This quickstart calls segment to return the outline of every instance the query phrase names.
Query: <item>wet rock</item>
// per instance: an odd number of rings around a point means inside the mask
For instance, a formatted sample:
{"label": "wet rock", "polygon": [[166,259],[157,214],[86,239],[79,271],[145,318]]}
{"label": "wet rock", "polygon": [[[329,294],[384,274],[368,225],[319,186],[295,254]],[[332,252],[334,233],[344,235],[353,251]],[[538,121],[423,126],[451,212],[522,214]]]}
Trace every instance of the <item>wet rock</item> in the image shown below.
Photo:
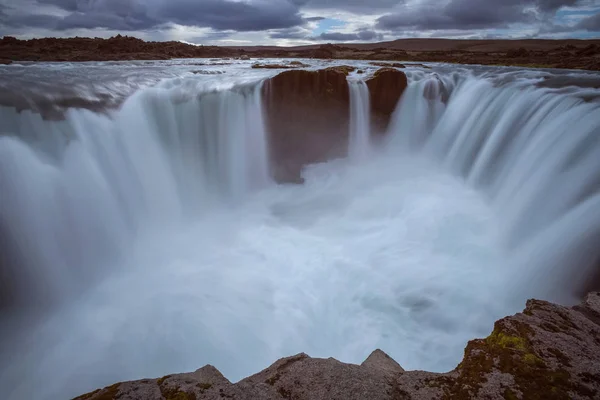
{"label": "wet rock", "polygon": [[259,373],[234,384],[230,383],[215,367],[207,366],[189,374],[168,375],[162,378],[120,383],[80,396],[76,400],[161,400],[165,399],[194,400],[216,399],[263,400],[295,399],[302,400],[354,399],[391,400],[464,399],[499,400],[514,399],[541,400],[566,399],[583,400],[600,398],[600,293],[590,293],[579,306],[570,308],[531,299],[523,312],[496,322],[493,333],[485,339],[473,340],[467,345],[463,360],[455,370],[445,374],[403,370],[397,363],[381,350],[376,350],[360,365],[346,364],[333,359],[316,359],[304,354],[282,359]]}
{"label": "wet rock", "polygon": [[381,68],[376,72],[372,78],[367,81],[367,85],[369,89],[371,101],[372,122],[372,126],[375,132],[385,132],[389,124],[392,115],[400,98],[408,84],[406,75],[402,72],[393,68]]}
{"label": "wet rock", "polygon": [[13,63],[11,62],[13,61],[9,60],[0,59],[0,65],[8,65]]}
{"label": "wet rock", "polygon": [[402,69],[407,67],[403,64],[399,63],[395,63],[377,62],[371,62],[370,65],[374,66],[392,68],[398,68]]}
{"label": "wet rock", "polygon": [[327,68],[328,71],[332,71],[341,73],[347,76],[348,75],[352,72],[353,72],[357,69],[354,67],[349,66],[345,65],[341,65],[343,66],[339,66],[331,67]]}
{"label": "wet rock", "polygon": [[306,67],[310,66],[299,61],[292,61],[288,63],[290,64],[289,65],[301,67]]}
{"label": "wet rock", "polygon": [[266,81],[263,87],[263,94],[267,129],[269,137],[272,171],[274,179],[281,183],[302,183],[301,173],[303,166],[326,161],[347,155],[349,128],[349,92],[345,73],[335,68],[316,71],[308,71],[302,70],[286,71]]}
{"label": "wet rock", "polygon": [[297,61],[293,61],[287,64],[278,63],[274,64],[261,64],[259,63],[251,65],[253,69],[286,69],[303,68],[308,67],[310,66]]}

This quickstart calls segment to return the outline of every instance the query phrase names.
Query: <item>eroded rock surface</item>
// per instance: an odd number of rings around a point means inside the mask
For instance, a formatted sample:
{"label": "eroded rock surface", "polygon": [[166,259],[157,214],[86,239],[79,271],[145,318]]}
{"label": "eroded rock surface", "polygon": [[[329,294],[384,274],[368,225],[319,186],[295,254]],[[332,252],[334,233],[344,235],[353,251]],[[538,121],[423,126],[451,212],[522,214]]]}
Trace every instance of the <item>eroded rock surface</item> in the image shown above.
{"label": "eroded rock surface", "polygon": [[[283,72],[265,83],[263,91],[267,130],[269,137],[272,170],[274,179],[281,183],[302,183],[301,172],[306,165],[322,162],[347,155],[349,138],[350,104],[347,76],[357,68],[343,65],[316,71],[295,70]],[[407,85],[407,77],[403,72],[392,68],[381,68],[367,82],[370,91],[372,119],[376,131],[384,131],[387,126],[398,101]]]}
{"label": "eroded rock surface", "polygon": [[407,77],[403,72],[393,68],[381,68],[376,72],[372,78],[367,81],[367,85],[369,89],[371,102],[372,125],[376,132],[384,132],[387,128],[390,122],[391,117],[402,94],[408,85]]}
{"label": "eroded rock surface", "polygon": [[269,134],[270,151],[274,178],[279,182],[301,182],[301,170],[306,165],[325,161],[346,155],[347,151],[349,131],[349,91],[345,72],[338,69],[325,69],[317,71],[294,70],[284,72],[268,80],[263,87],[263,93],[267,130]]}
{"label": "eroded rock surface", "polygon": [[205,399],[274,400],[286,399],[305,400],[355,399],[386,400],[464,399],[509,400],[600,399],[600,293],[591,293],[580,305],[570,308],[530,299],[524,312],[498,321],[489,337],[468,342],[463,360],[455,370],[445,374],[438,374],[420,371],[405,371],[383,351],[377,349],[360,365],[346,364],[333,359],[315,359],[304,354],[282,359],[263,371],[233,385],[212,366],[206,366],[193,373],[166,376],[161,378],[122,383],[78,397],[77,400],[201,400]]}

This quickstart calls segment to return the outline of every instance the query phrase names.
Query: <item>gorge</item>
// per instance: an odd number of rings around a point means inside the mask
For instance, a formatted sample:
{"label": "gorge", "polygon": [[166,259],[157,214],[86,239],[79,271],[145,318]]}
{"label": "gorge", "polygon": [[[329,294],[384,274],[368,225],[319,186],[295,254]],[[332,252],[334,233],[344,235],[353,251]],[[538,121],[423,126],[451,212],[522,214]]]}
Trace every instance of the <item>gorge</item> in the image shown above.
{"label": "gorge", "polygon": [[[402,68],[375,66],[366,61],[301,60],[305,66],[289,70],[252,68],[253,60],[173,60],[169,61],[13,64],[0,67],[0,200],[0,333],[0,384],[5,399],[49,399],[73,397],[118,382],[161,376],[211,363],[223,373],[205,367],[190,381],[148,381],[147,397],[113,387],[83,398],[167,398],[161,388],[174,398],[281,398],[329,398],[290,388],[287,375],[271,369],[255,380],[230,385],[282,357],[300,353],[358,364],[379,347],[408,370],[424,370],[451,375],[403,374],[379,352],[371,372],[316,360],[293,357],[311,371],[338,371],[369,381],[385,394],[377,398],[469,398],[478,393],[525,398],[529,385],[503,381],[490,388],[455,368],[464,356],[463,372],[481,350],[500,358],[500,376],[516,354],[556,388],[556,398],[593,398],[598,392],[598,297],[592,293],[577,309],[530,301],[525,312],[493,327],[495,320],[522,310],[528,298],[537,298],[567,305],[579,304],[587,291],[600,289],[598,274],[600,219],[600,74],[591,72],[432,64]],[[419,393],[403,387],[414,379],[432,390]],[[237,390],[265,391],[244,397]],[[545,339],[542,347],[528,332]],[[266,59],[260,63],[290,62]]]}

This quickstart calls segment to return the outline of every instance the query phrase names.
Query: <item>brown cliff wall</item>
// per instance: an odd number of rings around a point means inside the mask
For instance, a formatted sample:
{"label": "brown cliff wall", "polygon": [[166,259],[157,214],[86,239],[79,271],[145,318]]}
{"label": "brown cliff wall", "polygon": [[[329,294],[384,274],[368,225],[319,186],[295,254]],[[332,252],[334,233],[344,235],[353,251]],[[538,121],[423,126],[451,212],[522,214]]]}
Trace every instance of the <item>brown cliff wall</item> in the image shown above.
{"label": "brown cliff wall", "polygon": [[349,125],[349,92],[345,72],[334,69],[326,69],[317,71],[296,70],[283,72],[265,83],[263,93],[267,129],[269,136],[271,162],[274,178],[279,182],[301,182],[301,169],[308,164],[321,162],[346,155],[348,143]]}
{"label": "brown cliff wall", "polygon": [[[284,72],[267,81],[263,88],[266,122],[269,138],[272,170],[275,180],[279,182],[301,182],[301,172],[303,167],[309,164],[323,162],[347,155],[349,137],[350,103],[347,75],[355,68],[340,66],[317,71],[296,70]],[[386,128],[400,97],[407,86],[407,78],[403,72],[392,68],[381,68],[367,83],[370,92],[372,117],[375,130],[381,132]]]}

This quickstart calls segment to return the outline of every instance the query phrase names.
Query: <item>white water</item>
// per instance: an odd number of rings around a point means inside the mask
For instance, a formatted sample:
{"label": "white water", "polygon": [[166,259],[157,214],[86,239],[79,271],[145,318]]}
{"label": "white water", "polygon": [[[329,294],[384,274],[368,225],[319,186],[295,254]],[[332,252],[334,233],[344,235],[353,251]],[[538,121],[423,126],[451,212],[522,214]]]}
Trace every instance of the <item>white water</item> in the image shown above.
{"label": "white water", "polygon": [[363,159],[368,155],[371,149],[370,138],[370,107],[369,90],[364,80],[349,80],[350,104],[350,130],[349,157],[355,159]]}
{"label": "white water", "polygon": [[[26,255],[11,253],[17,293],[27,293],[19,304],[37,309],[52,300],[42,319],[10,314],[0,320],[5,335],[0,348],[0,386],[9,399],[50,399],[71,397],[117,381],[189,371],[211,362],[233,381],[262,369],[278,358],[300,352],[359,363],[376,347],[386,350],[407,369],[450,370],[459,362],[467,340],[489,334],[495,319],[519,310],[527,297],[539,296],[553,300],[572,301],[572,291],[586,275],[586,258],[598,255],[593,245],[599,231],[600,125],[598,104],[585,102],[569,94],[511,84],[495,88],[491,79],[465,75],[415,76],[394,117],[386,142],[358,161],[339,160],[307,168],[305,185],[277,186],[268,181],[266,146],[257,86],[190,94],[177,85],[142,90],[109,117],[71,109],[65,121],[49,122],[31,114],[2,109],[3,130],[19,137],[0,137],[0,226]],[[360,83],[353,87],[352,155],[360,143],[368,144],[368,119],[356,113],[369,107]]]}

